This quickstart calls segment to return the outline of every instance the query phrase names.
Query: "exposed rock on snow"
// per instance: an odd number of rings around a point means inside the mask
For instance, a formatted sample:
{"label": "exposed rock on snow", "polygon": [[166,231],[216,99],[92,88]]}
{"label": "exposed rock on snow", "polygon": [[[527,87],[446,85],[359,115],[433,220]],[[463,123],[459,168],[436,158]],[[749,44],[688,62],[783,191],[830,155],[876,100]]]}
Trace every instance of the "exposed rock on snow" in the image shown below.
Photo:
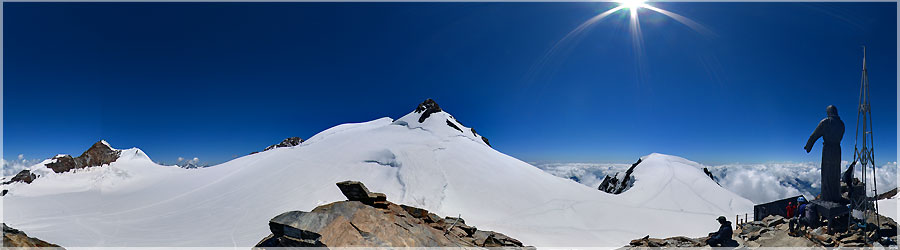
{"label": "exposed rock on snow", "polygon": [[112,148],[105,141],[101,140],[92,145],[88,150],[78,157],[73,157],[69,155],[62,155],[52,158],[57,161],[46,164],[45,165],[57,173],[67,172],[73,169],[77,169],[91,167],[106,165],[117,160],[121,151]]}
{"label": "exposed rock on snow", "polygon": [[448,126],[449,126],[461,132],[464,132],[461,129],[448,119],[449,120],[446,120]]}
{"label": "exposed rock on snow", "polygon": [[893,189],[878,195],[876,199],[879,200],[888,199],[897,196],[898,190],[899,189],[895,188]]}
{"label": "exposed rock on snow", "polygon": [[30,237],[25,233],[19,230],[9,227],[4,223],[2,223],[3,231],[3,249],[11,248],[29,248],[38,247],[42,249],[65,249],[59,246],[36,238]]}
{"label": "exposed rock on snow", "polygon": [[640,159],[632,165],[626,172],[622,180],[617,179],[618,173],[611,177],[607,175],[601,183],[598,190],[613,194],[620,194],[629,189],[633,185],[634,181],[633,177],[631,176],[634,170],[642,161],[642,159]]}
{"label": "exposed rock on snow", "polygon": [[705,167],[702,169],[705,174],[712,180],[718,184],[718,180],[710,171],[707,167]]}
{"label": "exposed rock on snow", "polygon": [[256,248],[281,247],[454,247],[523,247],[522,242],[499,233],[477,230],[474,226],[469,226],[460,218],[447,217],[443,219],[423,209],[383,201],[383,207],[366,201],[384,198],[383,194],[370,193],[362,183],[353,180],[336,183],[348,200],[333,203],[317,207],[310,212],[294,211],[283,213],[270,220],[269,225],[272,233],[257,244]]}
{"label": "exposed rock on snow", "polygon": [[434,100],[429,98],[425,100],[425,101],[418,105],[414,112],[417,113],[421,113],[421,115],[418,119],[418,123],[423,123],[430,115],[437,112],[441,112],[443,110],[439,106]]}
{"label": "exposed rock on snow", "polygon": [[281,142],[267,147],[262,151],[265,151],[277,148],[286,147],[291,147],[299,145],[303,142],[303,139],[299,137],[290,137],[285,139]]}
{"label": "exposed rock on snow", "polygon": [[3,185],[8,184],[15,182],[23,182],[29,184],[34,180],[34,179],[38,177],[29,170],[26,169],[21,171],[10,179],[11,180],[2,183]]}

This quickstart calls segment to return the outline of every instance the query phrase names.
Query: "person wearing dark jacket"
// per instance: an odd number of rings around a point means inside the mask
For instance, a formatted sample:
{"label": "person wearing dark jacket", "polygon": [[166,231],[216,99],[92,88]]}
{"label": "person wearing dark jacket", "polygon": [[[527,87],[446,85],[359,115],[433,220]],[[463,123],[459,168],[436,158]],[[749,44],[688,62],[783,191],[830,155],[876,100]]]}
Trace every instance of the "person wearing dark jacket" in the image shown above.
{"label": "person wearing dark jacket", "polygon": [[727,221],[727,219],[723,216],[719,216],[716,220],[720,223],[720,227],[718,231],[709,234],[709,238],[706,242],[709,246],[716,247],[720,247],[728,241],[732,240],[733,232],[731,226],[731,222]]}
{"label": "person wearing dark jacket", "polygon": [[838,112],[835,106],[829,105],[826,109],[827,117],[821,121],[810,136],[804,148],[808,154],[819,137],[823,138],[823,145],[821,165],[821,194],[822,200],[840,203],[842,199],[840,194],[841,162],[841,151],[840,142],[844,134],[845,130],[844,124],[838,115]]}
{"label": "person wearing dark jacket", "polygon": [[800,235],[798,231],[802,226],[811,227],[816,227],[818,223],[818,216],[814,208],[810,206],[806,199],[802,196],[797,198],[797,204],[799,204],[793,214],[794,216],[789,219],[789,235],[794,236]]}

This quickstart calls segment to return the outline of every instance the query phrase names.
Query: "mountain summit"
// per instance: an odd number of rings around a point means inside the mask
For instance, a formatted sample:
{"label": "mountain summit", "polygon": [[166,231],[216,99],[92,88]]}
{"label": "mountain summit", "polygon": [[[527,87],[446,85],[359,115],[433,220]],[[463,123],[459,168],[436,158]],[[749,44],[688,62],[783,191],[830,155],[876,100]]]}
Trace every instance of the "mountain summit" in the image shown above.
{"label": "mountain summit", "polygon": [[[611,195],[566,179],[551,175],[529,164],[491,148],[485,139],[461,123],[433,101],[427,101],[397,120],[387,117],[360,123],[341,124],[318,133],[298,145],[260,152],[207,168],[187,169],[160,166],[148,161],[125,160],[128,152],[122,151],[118,160],[105,167],[41,177],[29,185],[18,185],[5,196],[4,218],[6,223],[42,239],[65,246],[250,247],[270,233],[265,222],[286,211],[311,211],[318,206],[346,199],[333,183],[348,180],[362,181],[367,187],[385,194],[389,202],[422,208],[442,217],[464,217],[467,223],[484,230],[496,231],[537,247],[623,246],[634,238],[677,235],[698,237],[717,227],[715,218],[722,215],[730,217],[752,211],[751,202],[717,185],[690,161],[673,156],[653,154],[644,157],[640,167],[635,170],[633,187],[619,195]],[[59,207],[69,212],[60,213]]]}

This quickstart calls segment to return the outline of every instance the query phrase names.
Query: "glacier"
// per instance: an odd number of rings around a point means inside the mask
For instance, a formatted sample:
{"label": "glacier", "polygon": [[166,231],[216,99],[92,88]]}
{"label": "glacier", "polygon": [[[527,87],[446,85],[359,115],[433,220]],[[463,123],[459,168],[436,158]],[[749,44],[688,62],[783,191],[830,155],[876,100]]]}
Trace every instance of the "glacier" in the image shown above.
{"label": "glacier", "polygon": [[719,227],[714,218],[723,215],[730,218],[752,212],[752,202],[716,184],[700,170],[702,165],[679,157],[655,153],[642,157],[643,162],[634,172],[634,187],[619,195],[608,194],[564,178],[560,178],[492,148],[477,134],[443,110],[419,122],[420,113],[412,112],[396,120],[387,117],[365,122],[338,125],[317,134],[297,146],[277,148],[242,157],[207,168],[190,169],[156,164],[142,150],[135,148],[123,150],[120,158],[108,165],[61,173],[41,170],[42,164],[30,167],[42,175],[31,184],[15,183],[3,187],[10,191],[2,200],[2,221],[33,236],[66,247],[250,247],[269,234],[268,220],[281,213],[293,210],[309,211],[317,206],[346,199],[335,186],[336,181],[359,180],[373,191],[385,193],[391,202],[425,208],[442,216],[461,216],[479,229],[497,231],[538,247],[620,247],[639,237],[703,236]]}

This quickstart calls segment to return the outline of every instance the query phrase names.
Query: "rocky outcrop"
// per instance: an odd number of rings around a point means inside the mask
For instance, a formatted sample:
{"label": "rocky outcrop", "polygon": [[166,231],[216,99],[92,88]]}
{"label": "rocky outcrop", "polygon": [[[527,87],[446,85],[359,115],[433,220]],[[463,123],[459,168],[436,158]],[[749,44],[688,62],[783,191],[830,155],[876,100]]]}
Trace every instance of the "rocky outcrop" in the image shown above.
{"label": "rocky outcrop", "polygon": [[448,119],[449,120],[446,120],[447,125],[450,126],[450,127],[455,129],[460,132],[463,132],[460,128]]}
{"label": "rocky outcrop", "polygon": [[879,200],[891,198],[897,195],[898,191],[898,188],[894,188],[894,189],[888,191],[884,193],[878,195],[876,199]]}
{"label": "rocky outcrop", "polygon": [[717,184],[719,184],[721,186],[718,182],[718,180],[711,172],[708,168],[705,167],[702,169],[704,173],[705,174],[712,180]]}
{"label": "rocky outcrop", "polygon": [[341,191],[349,201],[358,201],[364,204],[375,207],[380,208],[386,208],[388,204],[386,199],[386,195],[382,193],[374,193],[369,191],[361,182],[355,181],[344,181],[336,183],[336,184]]}
{"label": "rocky outcrop", "polygon": [[90,148],[78,157],[73,157],[69,155],[62,155],[54,157],[55,161],[45,165],[57,173],[67,172],[73,169],[78,169],[90,167],[100,166],[112,163],[118,159],[120,151],[112,148],[104,141],[101,140],[92,145]]}
{"label": "rocky outcrop", "polygon": [[11,180],[1,183],[4,185],[9,184],[15,182],[23,182],[27,184],[29,184],[37,178],[38,177],[34,174],[29,171],[31,170],[26,169],[21,171],[10,179]]}
{"label": "rocky outcrop", "polygon": [[36,238],[30,237],[25,233],[19,230],[9,227],[4,223],[2,224],[3,230],[3,239],[2,241],[4,249],[12,247],[13,248],[30,248],[39,247],[43,249],[65,249],[59,246]]}
{"label": "rocky outcrop", "polygon": [[[803,228],[795,234],[789,233],[789,221],[781,216],[775,215],[769,215],[761,220],[748,222],[740,224],[734,231],[732,247],[801,247],[805,248],[816,247],[853,247],[896,246],[896,238],[897,230],[895,222],[889,218],[878,215],[882,225],[880,230],[865,232],[855,225],[845,232],[829,232],[827,225],[814,228]],[[707,246],[706,241],[709,237],[691,238],[681,236],[662,239],[651,238],[647,236],[640,239],[632,240],[628,247],[702,247]],[[868,227],[875,227],[875,220],[873,216]],[[868,238],[872,239],[868,244],[865,239]]]}
{"label": "rocky outcrop", "polygon": [[271,219],[269,223],[271,234],[263,239],[256,245],[256,249],[264,249],[278,247],[511,247],[516,248],[523,247],[522,242],[497,232],[479,230],[473,226],[466,225],[462,218],[450,217],[442,218],[424,209],[388,202],[383,194],[369,192],[362,183],[354,181],[345,181],[337,184],[348,200],[320,206],[309,212],[299,211],[286,212]]}
{"label": "rocky outcrop", "polygon": [[304,141],[302,138],[298,137],[290,137],[285,139],[281,142],[267,147],[262,151],[265,151],[277,148],[286,147],[291,147],[299,145]]}
{"label": "rocky outcrop", "polygon": [[416,113],[422,113],[418,120],[419,124],[423,122],[433,113],[441,112],[442,110],[439,106],[434,100],[429,98],[420,104],[419,104],[415,110]]}
{"label": "rocky outcrop", "polygon": [[618,173],[611,177],[607,175],[598,187],[598,190],[608,193],[615,194],[619,194],[627,190],[632,186],[634,181],[631,175],[635,167],[636,167],[643,161],[640,159],[633,164],[626,172],[624,177],[620,181],[617,177]]}
{"label": "rocky outcrop", "polygon": [[630,242],[628,247],[695,247],[702,247],[707,245],[706,241],[709,237],[695,238],[690,238],[682,236],[671,237],[663,239],[651,238],[650,239],[649,235],[642,238],[633,240]]}

